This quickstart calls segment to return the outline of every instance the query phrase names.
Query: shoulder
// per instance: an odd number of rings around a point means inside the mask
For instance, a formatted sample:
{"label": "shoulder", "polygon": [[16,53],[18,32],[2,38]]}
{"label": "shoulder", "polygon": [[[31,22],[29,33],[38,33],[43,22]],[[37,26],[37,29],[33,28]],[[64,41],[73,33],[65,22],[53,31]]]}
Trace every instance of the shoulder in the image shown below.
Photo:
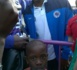
{"label": "shoulder", "polygon": [[[53,10],[55,10],[60,9],[61,11],[61,9],[66,10],[67,9],[68,10],[72,10],[70,5],[68,1],[69,0],[47,0],[47,2],[45,4],[46,10],[49,12]],[[64,9],[63,9],[63,8],[64,8]]]}
{"label": "shoulder", "polygon": [[74,15],[70,20],[74,21],[77,20],[77,15]]}
{"label": "shoulder", "polygon": [[52,5],[60,7],[70,7],[70,5],[68,1],[69,0],[47,0],[50,5],[52,2]]}
{"label": "shoulder", "polygon": [[77,15],[74,15],[73,17],[69,19],[69,22],[72,22],[77,20]]}
{"label": "shoulder", "polygon": [[75,23],[76,23],[77,19],[77,15],[73,16],[73,17],[69,19],[68,24],[71,25]]}

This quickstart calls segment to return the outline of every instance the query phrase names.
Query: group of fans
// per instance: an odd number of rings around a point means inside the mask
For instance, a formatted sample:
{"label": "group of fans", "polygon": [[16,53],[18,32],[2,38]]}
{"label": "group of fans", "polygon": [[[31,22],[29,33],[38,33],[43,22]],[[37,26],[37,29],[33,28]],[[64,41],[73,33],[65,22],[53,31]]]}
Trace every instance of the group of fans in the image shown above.
{"label": "group of fans", "polygon": [[[47,45],[41,41],[40,40],[49,40],[65,41],[69,41],[74,43],[74,45],[70,48],[67,46],[62,46],[61,59],[61,70],[68,70],[69,66],[70,65],[68,61],[72,56],[73,51],[74,52],[77,35],[77,15],[74,15],[73,11],[68,1],[66,0],[0,0],[0,19],[1,17],[0,24],[0,70],[58,70],[58,66],[59,50],[59,46],[57,45],[53,45],[49,44]],[[75,65],[74,70],[76,70],[77,65],[75,62]],[[25,25],[24,27],[23,22],[22,18],[23,19],[24,19]],[[37,39],[41,39],[39,40]],[[71,57],[69,57],[70,55]]]}

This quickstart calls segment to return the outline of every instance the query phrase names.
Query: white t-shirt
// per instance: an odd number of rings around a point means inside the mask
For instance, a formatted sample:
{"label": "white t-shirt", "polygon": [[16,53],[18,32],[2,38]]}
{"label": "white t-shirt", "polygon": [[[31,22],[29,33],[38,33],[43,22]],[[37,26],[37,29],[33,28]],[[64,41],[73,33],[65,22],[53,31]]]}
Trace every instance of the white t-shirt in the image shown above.
{"label": "white t-shirt", "polygon": [[[48,24],[46,16],[45,9],[44,5],[41,7],[35,7],[34,5],[34,9],[35,23],[36,29],[38,37],[38,39],[47,40],[52,40],[50,32],[48,26]],[[52,60],[56,58],[54,50],[53,45],[48,45],[48,60]],[[45,0],[45,2],[46,2],[46,1]]]}

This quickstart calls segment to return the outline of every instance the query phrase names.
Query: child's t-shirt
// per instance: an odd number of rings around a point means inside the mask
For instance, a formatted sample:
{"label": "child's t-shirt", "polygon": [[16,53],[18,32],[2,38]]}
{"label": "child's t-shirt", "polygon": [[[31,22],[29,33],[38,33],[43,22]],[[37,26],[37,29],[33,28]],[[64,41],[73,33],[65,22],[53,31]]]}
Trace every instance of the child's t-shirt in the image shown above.
{"label": "child's t-shirt", "polygon": [[[23,70],[31,70],[30,67],[25,69]],[[46,68],[45,70],[47,70]]]}
{"label": "child's t-shirt", "polygon": [[[67,30],[66,31],[66,35],[71,36],[72,36],[73,40],[76,41],[77,35],[77,15],[76,15],[68,21]],[[72,47],[73,52],[75,48],[75,43]]]}

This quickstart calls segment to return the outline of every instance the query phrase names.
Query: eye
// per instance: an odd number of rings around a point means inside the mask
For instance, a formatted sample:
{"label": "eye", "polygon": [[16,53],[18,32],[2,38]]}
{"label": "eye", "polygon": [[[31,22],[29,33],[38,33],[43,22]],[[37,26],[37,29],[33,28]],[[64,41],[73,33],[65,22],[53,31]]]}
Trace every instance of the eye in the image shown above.
{"label": "eye", "polygon": [[34,57],[36,56],[29,58],[34,61],[38,58]]}
{"label": "eye", "polygon": [[40,58],[43,59],[47,59],[47,55],[45,54],[43,54],[43,56],[42,54]]}

